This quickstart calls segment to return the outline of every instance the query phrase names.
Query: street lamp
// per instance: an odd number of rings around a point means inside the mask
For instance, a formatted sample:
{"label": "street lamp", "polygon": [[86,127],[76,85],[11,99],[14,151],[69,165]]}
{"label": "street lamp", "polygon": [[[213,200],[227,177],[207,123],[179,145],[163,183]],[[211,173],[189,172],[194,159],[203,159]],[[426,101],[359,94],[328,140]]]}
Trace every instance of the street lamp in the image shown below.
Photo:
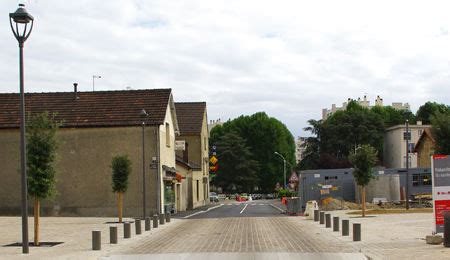
{"label": "street lamp", "polygon": [[[13,13],[9,13],[10,21],[10,25],[14,35],[19,44],[20,82],[20,145],[21,167],[21,198],[22,206],[21,204],[22,212],[22,252],[25,254],[29,253],[28,228],[28,212],[27,189],[26,157],[25,153],[26,149],[25,132],[25,108],[24,85],[23,49],[24,43],[29,36],[32,30],[34,22],[33,16],[26,11],[24,4],[19,4],[18,9]],[[31,22],[30,28],[27,26]]]}
{"label": "street lamp", "polygon": [[409,210],[409,142],[410,138],[409,129],[409,120],[407,119],[405,123],[406,127],[405,139],[406,141],[406,181],[406,202],[405,207],[406,205],[406,210]]}
{"label": "street lamp", "polygon": [[284,188],[285,190],[287,186],[286,185],[286,162],[285,158],[280,154],[281,153],[275,152],[275,154],[281,157],[283,161],[283,168],[284,184]]}
{"label": "street lamp", "polygon": [[99,75],[94,75],[92,76],[93,80],[92,78],[93,91],[95,91],[95,78],[99,78],[100,80],[101,76]]}
{"label": "street lamp", "polygon": [[146,191],[145,172],[145,121],[146,121],[148,117],[148,114],[143,108],[140,113],[140,116],[142,120],[142,169],[143,189],[143,217],[144,221],[146,217]]}

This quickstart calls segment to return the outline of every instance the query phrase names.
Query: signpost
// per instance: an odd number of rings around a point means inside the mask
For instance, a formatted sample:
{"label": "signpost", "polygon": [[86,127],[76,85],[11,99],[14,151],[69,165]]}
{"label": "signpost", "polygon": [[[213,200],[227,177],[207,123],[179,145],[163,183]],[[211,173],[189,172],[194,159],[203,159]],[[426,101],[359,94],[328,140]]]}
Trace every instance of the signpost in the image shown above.
{"label": "signpost", "polygon": [[450,211],[450,155],[432,155],[432,189],[433,203],[434,223],[435,221],[434,230],[435,233],[442,233],[444,230],[444,220],[443,211]]}

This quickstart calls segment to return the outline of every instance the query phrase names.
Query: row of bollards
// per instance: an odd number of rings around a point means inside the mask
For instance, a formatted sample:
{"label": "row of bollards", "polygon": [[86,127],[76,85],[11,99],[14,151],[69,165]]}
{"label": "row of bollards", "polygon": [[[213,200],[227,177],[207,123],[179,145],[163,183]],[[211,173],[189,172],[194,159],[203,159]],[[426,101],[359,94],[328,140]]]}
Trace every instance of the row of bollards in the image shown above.
{"label": "row of bollards", "polygon": [[[155,214],[152,218],[146,217],[144,221],[145,231],[151,231],[151,223],[153,220],[153,228],[158,228],[158,220],[161,225],[165,224],[166,222],[169,223],[171,217],[170,213],[160,214],[161,215]],[[92,233],[92,250],[101,250],[101,230],[93,230]],[[110,226],[109,230],[110,232],[110,244],[118,244],[118,226]],[[126,239],[131,238],[131,222],[123,222],[123,237]],[[135,234],[138,235],[142,234],[142,224],[141,219],[135,219]]]}
{"label": "row of bollards", "polygon": [[[331,228],[333,225],[333,231],[335,232],[339,232],[340,226],[339,217],[335,216],[334,215],[333,219],[330,213],[325,213],[324,211],[314,210],[314,221],[317,222],[322,225],[325,224],[326,229],[327,228]],[[353,223],[353,241],[361,241],[361,224],[359,223]],[[349,236],[349,230],[350,224],[348,219],[343,219],[342,222],[342,236]],[[331,217],[332,219],[333,224],[331,224]]]}

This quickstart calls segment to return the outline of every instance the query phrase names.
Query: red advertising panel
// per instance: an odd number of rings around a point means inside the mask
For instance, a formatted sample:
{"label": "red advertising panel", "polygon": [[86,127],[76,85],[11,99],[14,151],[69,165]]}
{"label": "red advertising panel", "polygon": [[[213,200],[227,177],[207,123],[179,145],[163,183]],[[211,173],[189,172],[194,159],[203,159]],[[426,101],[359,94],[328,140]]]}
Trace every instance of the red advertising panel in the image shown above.
{"label": "red advertising panel", "polygon": [[444,224],[443,211],[450,211],[450,157],[447,155],[433,155],[432,160],[432,183],[433,206],[435,226],[434,232],[438,233],[442,233]]}

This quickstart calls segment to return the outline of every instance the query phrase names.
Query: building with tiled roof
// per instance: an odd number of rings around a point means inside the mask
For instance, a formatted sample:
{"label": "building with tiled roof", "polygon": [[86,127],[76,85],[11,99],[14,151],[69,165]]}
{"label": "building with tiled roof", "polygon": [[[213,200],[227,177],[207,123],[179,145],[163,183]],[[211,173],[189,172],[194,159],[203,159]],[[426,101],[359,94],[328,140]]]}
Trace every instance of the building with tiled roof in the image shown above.
{"label": "building with tiled roof", "polygon": [[177,156],[183,161],[189,164],[192,168],[191,173],[186,176],[187,182],[182,184],[187,186],[183,189],[188,189],[188,195],[186,203],[188,208],[194,208],[205,205],[209,203],[209,145],[207,121],[207,107],[205,102],[176,102],[175,104],[179,126],[180,135],[176,137],[177,142],[184,143],[184,149],[176,151]]}
{"label": "building with tiled roof", "polygon": [[[129,177],[128,191],[124,195],[124,216],[134,217],[143,215],[143,170],[145,170],[146,204],[147,215],[175,207],[175,188],[180,178],[176,179],[175,138],[179,131],[176,111],[171,89],[147,89],[141,90],[83,92],[31,93],[25,95],[27,117],[46,111],[55,115],[56,120],[61,121],[62,125],[57,134],[59,147],[55,164],[57,184],[57,195],[53,200],[43,201],[43,215],[110,216],[116,216],[116,197],[111,188],[111,159],[117,155],[127,155],[132,162],[132,172]],[[0,214],[20,214],[20,189],[19,158],[19,93],[1,93],[0,98],[0,156],[2,163],[0,170]],[[148,114],[148,118],[142,119],[140,113],[143,108]],[[145,161],[143,161],[143,147],[145,147]],[[141,127],[145,120],[145,128]]]}

